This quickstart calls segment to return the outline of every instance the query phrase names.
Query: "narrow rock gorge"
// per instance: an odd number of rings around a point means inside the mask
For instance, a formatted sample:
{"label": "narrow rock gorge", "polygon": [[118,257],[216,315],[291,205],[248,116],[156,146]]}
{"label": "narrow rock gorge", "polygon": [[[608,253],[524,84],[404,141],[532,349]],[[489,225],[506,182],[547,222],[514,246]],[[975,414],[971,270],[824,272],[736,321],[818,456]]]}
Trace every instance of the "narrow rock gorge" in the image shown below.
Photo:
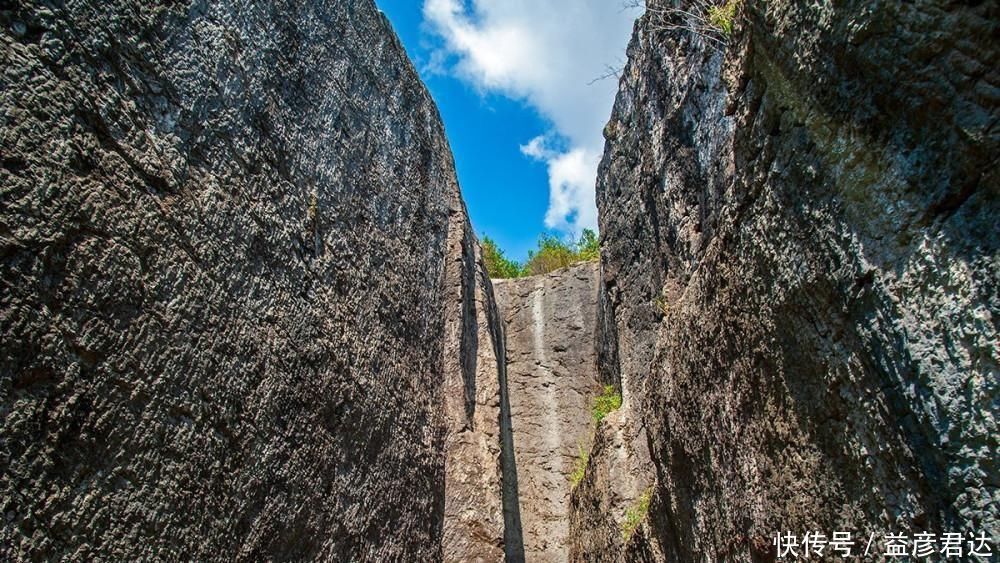
{"label": "narrow rock gorge", "polygon": [[[997,553],[1000,473],[998,469],[1000,218],[1000,11],[995,2],[732,0],[729,25],[713,24],[703,2],[651,0],[637,21],[608,125],[596,186],[601,260],[526,278],[491,281],[459,188],[442,118],[388,22],[371,0],[305,1],[0,0],[0,561],[94,560],[549,561],[774,561],[777,532],[850,532],[863,545],[870,534],[986,534]],[[595,400],[608,385],[621,406],[594,417]]]}

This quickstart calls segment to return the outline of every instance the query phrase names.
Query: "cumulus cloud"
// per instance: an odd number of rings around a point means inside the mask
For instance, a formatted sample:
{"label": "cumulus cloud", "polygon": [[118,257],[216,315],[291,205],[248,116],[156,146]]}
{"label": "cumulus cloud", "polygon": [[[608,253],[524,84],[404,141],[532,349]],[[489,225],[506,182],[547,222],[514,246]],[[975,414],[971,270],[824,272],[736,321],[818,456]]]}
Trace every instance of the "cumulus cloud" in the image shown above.
{"label": "cumulus cloud", "polygon": [[425,21],[442,40],[441,50],[451,56],[453,63],[449,68],[458,76],[481,91],[497,93],[526,102],[551,123],[552,131],[544,132],[521,147],[523,154],[546,163],[549,174],[550,204],[545,220],[548,227],[575,234],[584,228],[596,228],[594,185],[599,157],[603,148],[602,129],[609,115],[617,85],[614,80],[591,82],[604,73],[606,66],[621,61],[636,13],[622,9],[621,3],[613,0],[425,0],[423,10]]}
{"label": "cumulus cloud", "polygon": [[564,152],[554,150],[548,147],[548,139],[544,136],[538,136],[520,147],[522,153],[547,164],[549,183],[549,206],[545,218],[545,225],[550,228],[573,234],[577,237],[584,228],[597,228],[597,212],[595,204],[595,175],[600,156],[598,152],[579,147],[572,148]]}

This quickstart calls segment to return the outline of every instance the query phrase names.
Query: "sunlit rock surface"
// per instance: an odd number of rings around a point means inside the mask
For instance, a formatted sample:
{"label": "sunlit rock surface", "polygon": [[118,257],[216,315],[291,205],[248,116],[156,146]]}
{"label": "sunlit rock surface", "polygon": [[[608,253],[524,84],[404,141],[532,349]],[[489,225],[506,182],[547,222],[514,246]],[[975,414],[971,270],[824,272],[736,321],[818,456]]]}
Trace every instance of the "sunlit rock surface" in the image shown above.
{"label": "sunlit rock surface", "polygon": [[592,262],[561,269],[549,274],[510,280],[494,280],[494,286],[505,324],[507,369],[525,555],[528,561],[555,562],[567,560],[569,548],[569,513],[570,475],[581,450],[590,450],[594,425],[590,406],[601,388],[597,385],[594,341],[597,313],[598,265]]}
{"label": "sunlit rock surface", "polygon": [[[370,0],[318,2],[83,1],[0,3],[0,190],[0,336],[0,560],[441,560],[446,528],[446,446],[456,433],[451,393],[466,361],[484,351],[476,372],[497,387],[496,321],[486,315],[491,299],[455,180],[452,159],[436,108],[386,21]],[[498,547],[498,437],[474,460],[492,498],[484,504],[486,543]],[[467,340],[453,326],[459,318],[484,337]],[[497,408],[487,389],[481,393],[485,411]],[[487,442],[498,434],[495,426],[475,439]]]}
{"label": "sunlit rock surface", "polygon": [[[647,433],[656,482],[649,516],[629,543],[607,557],[648,561],[656,551],[670,560],[754,560],[774,557],[771,539],[778,530],[868,533],[981,532],[998,537],[998,494],[998,279],[998,136],[997,6],[991,3],[885,2],[810,3],[745,1],[737,12],[735,32],[724,49],[653,14],[668,4],[656,2],[637,25],[611,120],[597,185],[601,224],[603,274],[599,341],[601,377],[622,386],[628,415]],[[597,501],[574,521],[574,537],[608,537],[616,522],[596,516],[612,507]]]}

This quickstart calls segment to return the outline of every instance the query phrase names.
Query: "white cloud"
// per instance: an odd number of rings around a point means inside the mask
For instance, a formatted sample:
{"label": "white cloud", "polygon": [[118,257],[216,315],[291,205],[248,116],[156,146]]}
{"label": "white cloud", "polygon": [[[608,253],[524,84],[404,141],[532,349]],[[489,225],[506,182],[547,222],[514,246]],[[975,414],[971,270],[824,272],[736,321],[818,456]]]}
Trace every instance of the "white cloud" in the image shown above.
{"label": "white cloud", "polygon": [[[553,130],[528,142],[521,150],[525,155],[546,162],[549,173],[550,204],[546,219],[546,226],[574,234],[585,228],[596,228],[594,192],[597,165],[603,148],[602,128],[609,116],[617,85],[614,79],[588,83],[605,73],[606,66],[622,60],[636,12],[624,9],[618,0],[471,0],[468,5],[461,0],[425,0],[423,10],[426,22],[443,40],[443,50],[458,59],[452,67],[456,75],[481,90],[499,93],[526,102],[552,123]],[[560,151],[552,147],[552,139],[564,140],[568,148]]]}
{"label": "white cloud", "polygon": [[557,153],[548,147],[545,135],[539,135],[531,140],[525,145],[521,145],[520,149],[523,154],[532,158],[543,161],[552,158]]}
{"label": "white cloud", "polygon": [[547,145],[548,141],[544,135],[533,139],[527,144],[520,147],[522,153],[547,164],[549,181],[549,207],[545,217],[545,225],[550,228],[573,234],[577,237],[584,228],[597,229],[597,212],[595,204],[595,176],[601,153],[584,148],[577,147],[564,152],[554,150]]}

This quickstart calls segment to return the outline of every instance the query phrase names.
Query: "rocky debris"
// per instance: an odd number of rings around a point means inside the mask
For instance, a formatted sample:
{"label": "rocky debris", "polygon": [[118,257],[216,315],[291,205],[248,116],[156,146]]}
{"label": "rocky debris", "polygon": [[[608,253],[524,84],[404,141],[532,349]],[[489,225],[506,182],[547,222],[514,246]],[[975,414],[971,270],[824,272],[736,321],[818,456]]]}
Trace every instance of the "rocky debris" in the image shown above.
{"label": "rocky debris", "polygon": [[531,562],[566,561],[569,548],[569,514],[570,476],[581,448],[590,451],[594,424],[591,414],[591,403],[601,389],[597,383],[594,342],[596,328],[599,269],[596,263],[584,263],[544,275],[510,280],[494,280],[494,290],[503,315],[506,337],[507,372],[525,557]]}
{"label": "rocky debris", "polygon": [[[982,532],[998,538],[998,348],[998,173],[995,156],[1000,153],[997,9],[995,3],[885,2],[812,3],[747,0],[737,12],[736,30],[723,54],[695,33],[661,25],[653,2],[637,25],[611,120],[598,180],[603,272],[598,342],[600,377],[620,383],[625,397],[624,418],[632,417],[648,434],[656,484],[649,517],[632,545],[607,554],[607,559],[645,560],[660,551],[669,560],[766,560],[775,556],[770,539],[779,530],[867,533]],[[601,500],[574,511],[574,540],[607,536]],[[592,472],[582,490],[607,487],[600,472]],[[585,496],[607,498],[607,490]]]}
{"label": "rocky debris", "polygon": [[[386,21],[370,0],[318,2],[84,0],[67,4],[27,0],[0,4],[0,261],[0,514],[0,560],[441,560],[457,500],[446,501],[445,484],[480,472],[485,495],[481,542],[498,554],[498,430],[485,423],[498,419],[497,324],[457,189],[452,160],[437,111]],[[478,470],[453,471],[444,447],[468,439],[481,450],[469,453]],[[478,389],[463,389],[473,375]]]}

